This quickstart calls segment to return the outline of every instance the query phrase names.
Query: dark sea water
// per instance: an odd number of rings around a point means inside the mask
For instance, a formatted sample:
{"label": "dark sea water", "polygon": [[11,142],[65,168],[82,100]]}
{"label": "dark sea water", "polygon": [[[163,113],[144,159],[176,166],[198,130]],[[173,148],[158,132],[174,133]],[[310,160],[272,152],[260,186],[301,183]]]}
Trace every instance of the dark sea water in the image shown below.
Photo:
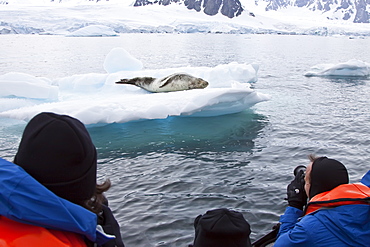
{"label": "dark sea water", "polygon": [[[192,242],[194,234],[193,223],[196,216],[210,209],[224,207],[240,211],[252,226],[252,241],[268,232],[278,220],[287,205],[284,199],[287,185],[293,177],[292,170],[298,165],[308,165],[307,155],[313,153],[338,159],[348,167],[351,182],[357,182],[370,168],[370,78],[309,78],[302,76],[310,67],[320,63],[339,63],[354,59],[370,63],[370,39],[351,39],[344,37],[190,34],[124,34],[119,37],[109,38],[69,38],[57,36],[0,36],[1,45],[0,74],[11,72],[22,72],[37,76],[52,78],[88,73],[104,73],[103,64],[105,56],[112,48],[121,47],[143,62],[146,69],[158,69],[185,66],[213,66],[232,62],[260,64],[259,80],[251,86],[259,92],[271,95],[270,101],[260,103],[242,113],[216,117],[200,118],[181,118],[173,117],[162,120],[153,120],[107,125],[89,125],[88,129],[98,150],[99,160],[98,174],[100,182],[109,177],[114,185],[107,193],[110,205],[120,224],[125,246],[186,246]],[[11,161],[19,142],[25,123],[13,120],[0,119],[0,155]]]}

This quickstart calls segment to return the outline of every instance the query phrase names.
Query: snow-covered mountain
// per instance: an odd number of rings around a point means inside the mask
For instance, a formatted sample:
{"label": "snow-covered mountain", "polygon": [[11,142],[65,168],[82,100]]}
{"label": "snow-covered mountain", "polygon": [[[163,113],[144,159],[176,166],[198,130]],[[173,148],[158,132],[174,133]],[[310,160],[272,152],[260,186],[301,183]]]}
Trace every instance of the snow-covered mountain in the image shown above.
{"label": "snow-covered mountain", "polygon": [[[264,11],[278,11],[285,8],[292,7],[306,8],[312,11],[316,11],[325,14],[328,19],[338,19],[347,20],[356,23],[370,23],[370,0],[255,0],[253,4],[258,5],[262,2],[268,3],[267,4]],[[231,18],[239,16],[245,9],[239,0],[136,0],[134,6],[144,6],[150,4],[168,5],[172,3],[177,4],[183,3],[189,9],[193,9],[199,12],[201,10],[208,15],[214,15],[220,12],[227,17]],[[243,0],[247,2],[252,0]]]}
{"label": "snow-covered mountain", "polygon": [[[267,3],[265,10],[268,11],[278,11],[283,8],[294,6],[301,8],[306,8],[312,11],[317,11],[327,15],[327,19],[337,19],[348,20],[357,23],[369,23],[370,14],[367,6],[370,6],[370,0],[255,0],[253,4],[257,5],[263,1]],[[199,12],[199,11],[203,10],[204,13],[208,15],[214,15],[220,12],[222,14],[231,18],[239,16],[244,10],[243,6],[239,0],[158,0],[136,0],[134,6],[144,6],[150,4],[168,5],[172,3],[183,3],[189,9],[193,9]]]}
{"label": "snow-covered mountain", "polygon": [[269,13],[276,12],[280,12],[289,9],[301,8],[322,14],[324,16],[329,20],[343,20],[355,23],[370,23],[370,0],[31,0],[0,0],[0,4],[27,4],[31,3],[36,5],[42,3],[42,4],[53,3],[73,3],[94,2],[99,3],[108,2],[123,3],[129,6],[137,7],[149,5],[161,5],[166,6],[176,4],[181,5],[190,10],[194,10],[198,12],[202,12],[208,15],[212,16],[217,14],[221,14],[230,18],[238,18],[241,14],[256,15],[251,9],[262,6],[262,9],[266,12],[265,16],[269,16]]}
{"label": "snow-covered mountain", "polygon": [[230,18],[236,17],[240,15],[244,10],[239,0],[158,0],[136,0],[134,6],[144,6],[150,4],[168,5],[172,3],[182,3],[189,9],[193,9],[198,12],[202,10],[205,14],[213,16],[219,13],[219,12],[224,15]]}
{"label": "snow-covered mountain", "polygon": [[[324,0],[297,0],[284,4],[282,0],[242,0],[96,0],[92,1],[86,0],[0,0],[0,34],[41,34],[75,36],[75,31],[90,26],[95,30],[105,30],[101,36],[110,36],[122,33],[217,33],[240,34],[286,34],[319,35],[323,36],[332,35],[363,36],[370,36],[370,24],[364,19],[360,21],[360,15],[354,12],[343,17],[338,15],[338,11],[333,10],[333,5],[324,6],[322,10],[318,10],[314,1],[324,1]],[[312,1],[304,6],[303,1]],[[369,16],[365,9],[363,16]],[[94,32],[94,36],[99,36],[99,33]],[[272,1],[276,1],[274,6]],[[298,1],[302,3],[298,6]]]}
{"label": "snow-covered mountain", "polygon": [[302,8],[307,8],[312,11],[318,11],[323,13],[327,13],[327,18],[349,20],[355,23],[370,23],[370,16],[369,12],[370,8],[370,0],[256,0],[256,4],[262,1],[267,2],[266,11],[274,10],[277,11],[280,9],[289,7],[290,6],[296,6]]}

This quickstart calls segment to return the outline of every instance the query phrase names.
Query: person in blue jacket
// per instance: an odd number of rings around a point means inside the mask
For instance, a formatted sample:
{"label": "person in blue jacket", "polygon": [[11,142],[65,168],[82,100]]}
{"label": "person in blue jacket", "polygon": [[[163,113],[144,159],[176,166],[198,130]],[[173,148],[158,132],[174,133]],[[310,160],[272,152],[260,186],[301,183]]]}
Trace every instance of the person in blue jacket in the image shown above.
{"label": "person in blue jacket", "polygon": [[[302,246],[313,247],[317,246],[334,247],[355,246],[361,247],[370,246],[370,171],[365,175],[360,183],[348,184],[348,174],[344,165],[336,160],[325,157],[317,157],[310,155],[310,163],[307,168],[306,173],[302,170],[296,174],[295,179],[287,186],[288,203],[289,205],[280,219],[280,227],[277,239],[274,245],[276,247]],[[307,204],[307,197],[309,200]]]}
{"label": "person in blue jacket", "polygon": [[19,222],[54,229],[75,232],[85,236],[87,246],[97,245],[107,247],[115,246],[124,247],[119,226],[108,206],[108,202],[103,193],[110,188],[110,181],[107,180],[101,184],[97,184],[97,153],[89,134],[84,125],[78,120],[69,116],[43,112],[37,115],[29,121],[25,129],[13,164],[0,159],[0,215]]}

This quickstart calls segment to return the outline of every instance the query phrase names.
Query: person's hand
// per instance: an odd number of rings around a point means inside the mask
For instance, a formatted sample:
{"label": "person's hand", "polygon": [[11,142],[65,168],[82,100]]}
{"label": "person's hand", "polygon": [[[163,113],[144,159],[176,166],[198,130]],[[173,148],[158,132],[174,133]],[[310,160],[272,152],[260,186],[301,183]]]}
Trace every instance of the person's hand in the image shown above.
{"label": "person's hand", "polygon": [[301,170],[297,172],[297,173],[294,180],[287,186],[287,198],[289,206],[291,206],[301,210],[303,210],[303,207],[306,205],[307,201],[307,196],[304,187],[304,172],[305,171]]}

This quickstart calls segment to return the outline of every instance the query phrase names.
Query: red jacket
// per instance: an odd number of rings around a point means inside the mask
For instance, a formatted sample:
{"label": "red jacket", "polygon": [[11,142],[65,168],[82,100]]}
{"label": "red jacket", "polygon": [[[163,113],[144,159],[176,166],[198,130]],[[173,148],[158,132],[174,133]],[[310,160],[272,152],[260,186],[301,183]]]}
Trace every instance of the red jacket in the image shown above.
{"label": "red jacket", "polygon": [[66,247],[70,246],[77,247],[86,247],[85,243],[82,236],[75,233],[63,231],[54,230],[32,225],[22,223],[11,220],[3,216],[0,216],[0,247],[51,247]]}
{"label": "red jacket", "polygon": [[369,204],[370,196],[370,188],[363,184],[357,183],[352,184],[343,184],[338,186],[330,191],[321,193],[313,197],[306,206],[306,210],[305,214],[311,213],[321,208],[335,207],[338,206],[354,204]]}

